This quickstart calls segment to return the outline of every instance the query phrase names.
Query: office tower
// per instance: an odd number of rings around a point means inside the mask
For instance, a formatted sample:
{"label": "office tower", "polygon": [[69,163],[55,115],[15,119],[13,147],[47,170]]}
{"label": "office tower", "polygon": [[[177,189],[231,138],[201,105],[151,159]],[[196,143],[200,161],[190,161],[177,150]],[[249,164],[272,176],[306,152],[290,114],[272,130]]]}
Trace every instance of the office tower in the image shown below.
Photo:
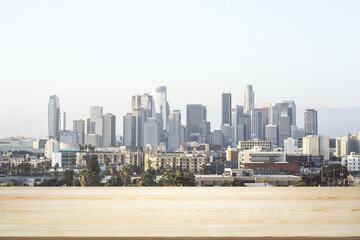
{"label": "office tower", "polygon": [[304,122],[305,136],[312,135],[317,135],[318,133],[318,128],[317,113],[318,112],[313,109],[306,109],[304,115]]}
{"label": "office tower", "polygon": [[180,142],[181,144],[185,142],[186,140],[186,127],[183,125],[181,125],[181,137]]}
{"label": "office tower", "polygon": [[145,121],[146,121],[151,117],[156,117],[155,114],[156,114],[155,109],[155,102],[152,96],[147,93],[142,94],[144,95],[140,95],[132,96],[132,112],[133,114],[135,110],[139,108],[143,108],[145,111]]}
{"label": "office tower", "polygon": [[95,134],[87,134],[89,135],[85,135],[84,141],[85,145],[91,145],[97,148],[97,147],[101,147],[102,145],[102,136]]}
{"label": "office tower", "polygon": [[272,114],[272,119],[271,121],[272,125],[277,125],[278,127],[279,123],[279,107],[277,105],[273,105],[275,106],[272,106],[272,111],[271,116]]}
{"label": "office tower", "polygon": [[222,106],[221,110],[222,116],[221,114],[222,120],[222,125],[227,124],[232,125],[232,118],[231,120],[232,110],[231,108],[232,104],[232,98],[231,93],[222,93]]}
{"label": "office tower", "polygon": [[[236,105],[235,107],[232,107],[232,121],[231,121],[233,129],[233,142],[237,143],[238,141],[243,140],[245,140],[242,138],[245,138],[245,126],[242,121],[242,118],[244,114],[243,106]],[[240,133],[239,131],[240,129]]]}
{"label": "office tower", "polygon": [[91,124],[90,121],[90,117],[85,117],[82,119],[84,122],[84,135],[86,135],[90,134],[90,128]]}
{"label": "office tower", "polygon": [[223,150],[224,146],[224,136],[221,130],[216,130],[212,132],[211,135],[210,141],[211,145],[220,145]]}
{"label": "office tower", "polygon": [[186,126],[186,133],[187,141],[190,141],[190,136],[193,134],[199,136],[200,134],[200,123],[203,121],[207,121],[207,111],[205,106],[200,104],[188,104],[187,107]]}
{"label": "office tower", "polygon": [[136,149],[136,121],[135,116],[133,116],[130,112],[123,117],[123,144],[127,149],[134,150]]}
{"label": "office tower", "polygon": [[256,138],[260,140],[263,140],[263,120],[262,109],[255,109],[251,111],[251,133],[253,137],[251,139]]}
{"label": "office tower", "polygon": [[206,143],[206,144],[210,143],[210,139],[211,129],[210,130],[211,125],[210,122],[204,121],[203,121],[199,123],[199,128],[200,132],[199,139],[199,143]]}
{"label": "office tower", "polygon": [[231,126],[228,124],[223,124],[225,125],[221,125],[221,129],[220,129],[224,137],[224,146],[225,148],[229,146],[232,146],[232,141],[233,131],[232,126]]}
{"label": "office tower", "polygon": [[91,134],[95,134],[101,136],[103,135],[103,107],[97,106],[93,106],[91,107],[90,108],[90,132]]}
{"label": "office tower", "polygon": [[291,138],[296,139],[298,139],[298,135],[297,131],[298,131],[297,127],[292,125],[291,128]]}
{"label": "office tower", "polygon": [[60,106],[58,97],[55,95],[54,95],[50,97],[50,98],[48,106],[48,131],[49,139],[54,139],[58,141],[59,141],[60,131]]}
{"label": "office tower", "polygon": [[246,114],[244,114],[241,118],[241,124],[245,125],[244,126],[245,139],[243,140],[250,140],[251,138],[251,116]]}
{"label": "office tower", "polygon": [[115,147],[116,145],[116,116],[110,113],[107,114],[103,116],[103,146],[106,147]]}
{"label": "office tower", "polygon": [[147,148],[149,146],[151,146],[151,150],[154,151],[155,151],[160,144],[160,132],[161,130],[156,118],[149,118],[147,122],[144,123],[144,141],[143,146]]}
{"label": "office tower", "polygon": [[263,131],[262,129],[263,133],[263,138],[265,138],[265,126],[271,123],[271,104],[270,102],[267,102],[263,103],[261,111],[262,111],[262,115],[263,123],[262,121]]}
{"label": "office tower", "polygon": [[62,112],[61,117],[61,130],[66,130],[66,112]]}
{"label": "office tower", "polygon": [[266,125],[265,128],[265,140],[267,141],[271,141],[273,147],[278,146],[278,126],[276,125]]}
{"label": "office tower", "polygon": [[291,125],[296,126],[296,105],[294,101],[292,100],[285,100],[287,101],[283,101],[286,105],[287,103],[289,110],[290,108],[291,115],[289,115],[291,118]]}
{"label": "office tower", "polygon": [[161,116],[163,130],[167,130],[168,128],[169,107],[169,106],[167,102],[167,90],[166,86],[162,86],[155,89],[155,109],[157,114],[158,112]]}
{"label": "office tower", "polygon": [[68,149],[76,148],[78,143],[78,138],[77,140],[78,135],[77,131],[66,130],[62,130],[61,132],[60,130],[60,146],[63,145]]}
{"label": "office tower", "polygon": [[299,139],[305,137],[305,132],[303,128],[298,128],[297,131],[297,138]]}
{"label": "office tower", "polygon": [[135,143],[136,147],[140,148],[144,147],[144,132],[145,114],[145,110],[142,108],[138,108],[138,109],[134,111],[135,121],[135,128],[136,134]]}
{"label": "office tower", "polygon": [[279,145],[280,147],[284,147],[284,140],[290,137],[291,137],[291,118],[284,113],[284,114],[280,116],[279,121],[279,126],[278,131],[279,135],[278,140],[279,138]]}
{"label": "office tower", "polygon": [[175,151],[179,149],[181,144],[181,114],[180,110],[174,110],[169,116],[169,127],[168,144],[168,148],[170,152],[171,152]]}
{"label": "office tower", "polygon": [[77,144],[84,145],[85,129],[85,121],[83,120],[73,120],[73,131],[76,131],[77,133],[77,140],[78,140]]}
{"label": "office tower", "polygon": [[253,86],[251,85],[246,85],[246,89],[244,93],[244,113],[247,113],[245,114],[250,115],[252,110],[254,109],[254,97]]}
{"label": "office tower", "polygon": [[324,160],[329,160],[329,137],[321,136],[314,136],[310,135],[305,137],[304,137],[302,142],[303,146],[303,154],[306,155],[320,156],[324,156]]}

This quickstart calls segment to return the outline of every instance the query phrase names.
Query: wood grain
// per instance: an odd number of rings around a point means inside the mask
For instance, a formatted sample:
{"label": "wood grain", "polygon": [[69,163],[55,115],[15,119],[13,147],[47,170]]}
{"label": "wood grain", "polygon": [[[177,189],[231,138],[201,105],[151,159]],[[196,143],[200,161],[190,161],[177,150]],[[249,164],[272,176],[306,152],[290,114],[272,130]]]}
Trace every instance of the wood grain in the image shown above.
{"label": "wood grain", "polygon": [[59,237],[63,236],[82,237],[225,237],[341,237],[360,237],[360,188],[225,188],[155,188],[104,188],[0,188],[0,237]]}

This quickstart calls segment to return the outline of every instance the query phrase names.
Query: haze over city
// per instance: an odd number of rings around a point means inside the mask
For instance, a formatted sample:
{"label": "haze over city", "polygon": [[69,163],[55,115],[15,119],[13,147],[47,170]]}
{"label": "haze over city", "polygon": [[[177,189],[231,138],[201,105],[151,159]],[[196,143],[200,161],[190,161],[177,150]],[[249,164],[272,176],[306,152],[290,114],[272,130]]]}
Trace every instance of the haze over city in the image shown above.
{"label": "haze over city", "polygon": [[69,127],[72,120],[88,116],[90,106],[98,105],[104,107],[104,113],[111,112],[117,116],[117,134],[122,134],[122,116],[131,111],[131,95],[147,93],[153,94],[156,87],[166,84],[168,91],[168,101],[172,110],[177,109],[182,110],[184,123],[186,104],[197,103],[207,105],[211,129],[220,129],[221,92],[232,92],[233,104],[243,105],[245,84],[253,84],[255,94],[255,106],[260,106],[264,102],[280,102],[293,99],[297,105],[299,127],[303,122],[303,108],[316,108],[319,113],[319,133],[332,137],[354,133],[358,127],[356,121],[360,116],[359,99],[353,96],[352,91],[360,88],[358,58],[360,51],[359,9],[360,5],[358,1],[320,1],[281,1],[277,2],[259,1],[254,2],[190,1],[136,1],[126,2],[108,1],[104,3],[93,1],[1,1],[0,9],[0,77],[3,88],[0,96],[2,116],[0,138],[16,135],[42,137],[47,136],[47,108],[49,95],[59,95],[61,110],[67,112]]}

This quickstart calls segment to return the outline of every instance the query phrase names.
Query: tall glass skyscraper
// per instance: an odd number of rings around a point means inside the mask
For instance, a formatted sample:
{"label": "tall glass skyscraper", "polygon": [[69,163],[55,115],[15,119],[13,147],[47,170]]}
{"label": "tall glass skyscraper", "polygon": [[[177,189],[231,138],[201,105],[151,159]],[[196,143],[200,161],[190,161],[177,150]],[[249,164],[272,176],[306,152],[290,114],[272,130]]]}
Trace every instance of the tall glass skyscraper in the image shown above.
{"label": "tall glass skyscraper", "polygon": [[304,122],[305,136],[312,135],[318,135],[318,130],[317,115],[317,111],[316,111],[313,109],[306,109],[304,115]]}
{"label": "tall glass skyscraper", "polygon": [[169,107],[167,101],[167,90],[166,86],[162,86],[155,89],[155,107],[156,113],[158,113],[161,115],[163,130],[167,130],[168,128],[168,127]]}
{"label": "tall glass skyscraper", "polygon": [[60,133],[60,106],[58,97],[55,95],[51,96],[50,97],[50,98],[48,106],[48,135],[49,139],[54,139],[58,141],[59,141]]}
{"label": "tall glass skyscraper", "polygon": [[254,97],[253,86],[251,85],[246,85],[246,89],[244,93],[244,113],[248,115],[251,115],[251,112],[254,108]]}
{"label": "tall glass skyscraper", "polygon": [[222,110],[221,108],[222,125],[227,124],[232,125],[232,120],[231,116],[232,108],[231,110],[232,104],[232,98],[231,93],[222,93]]}

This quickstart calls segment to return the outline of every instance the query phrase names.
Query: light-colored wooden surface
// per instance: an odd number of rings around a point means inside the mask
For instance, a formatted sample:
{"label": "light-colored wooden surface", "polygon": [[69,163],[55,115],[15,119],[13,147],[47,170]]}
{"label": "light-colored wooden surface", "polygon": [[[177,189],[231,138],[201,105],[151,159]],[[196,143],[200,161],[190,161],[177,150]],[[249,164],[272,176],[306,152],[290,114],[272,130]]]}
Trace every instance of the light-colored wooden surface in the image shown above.
{"label": "light-colored wooden surface", "polygon": [[327,236],[337,237],[342,236],[360,236],[360,188],[226,188],[206,187],[184,188],[104,188],[0,188],[0,237],[9,236],[116,236],[151,236],[174,237],[180,236],[245,237],[280,236],[312,236],[316,237]]}

